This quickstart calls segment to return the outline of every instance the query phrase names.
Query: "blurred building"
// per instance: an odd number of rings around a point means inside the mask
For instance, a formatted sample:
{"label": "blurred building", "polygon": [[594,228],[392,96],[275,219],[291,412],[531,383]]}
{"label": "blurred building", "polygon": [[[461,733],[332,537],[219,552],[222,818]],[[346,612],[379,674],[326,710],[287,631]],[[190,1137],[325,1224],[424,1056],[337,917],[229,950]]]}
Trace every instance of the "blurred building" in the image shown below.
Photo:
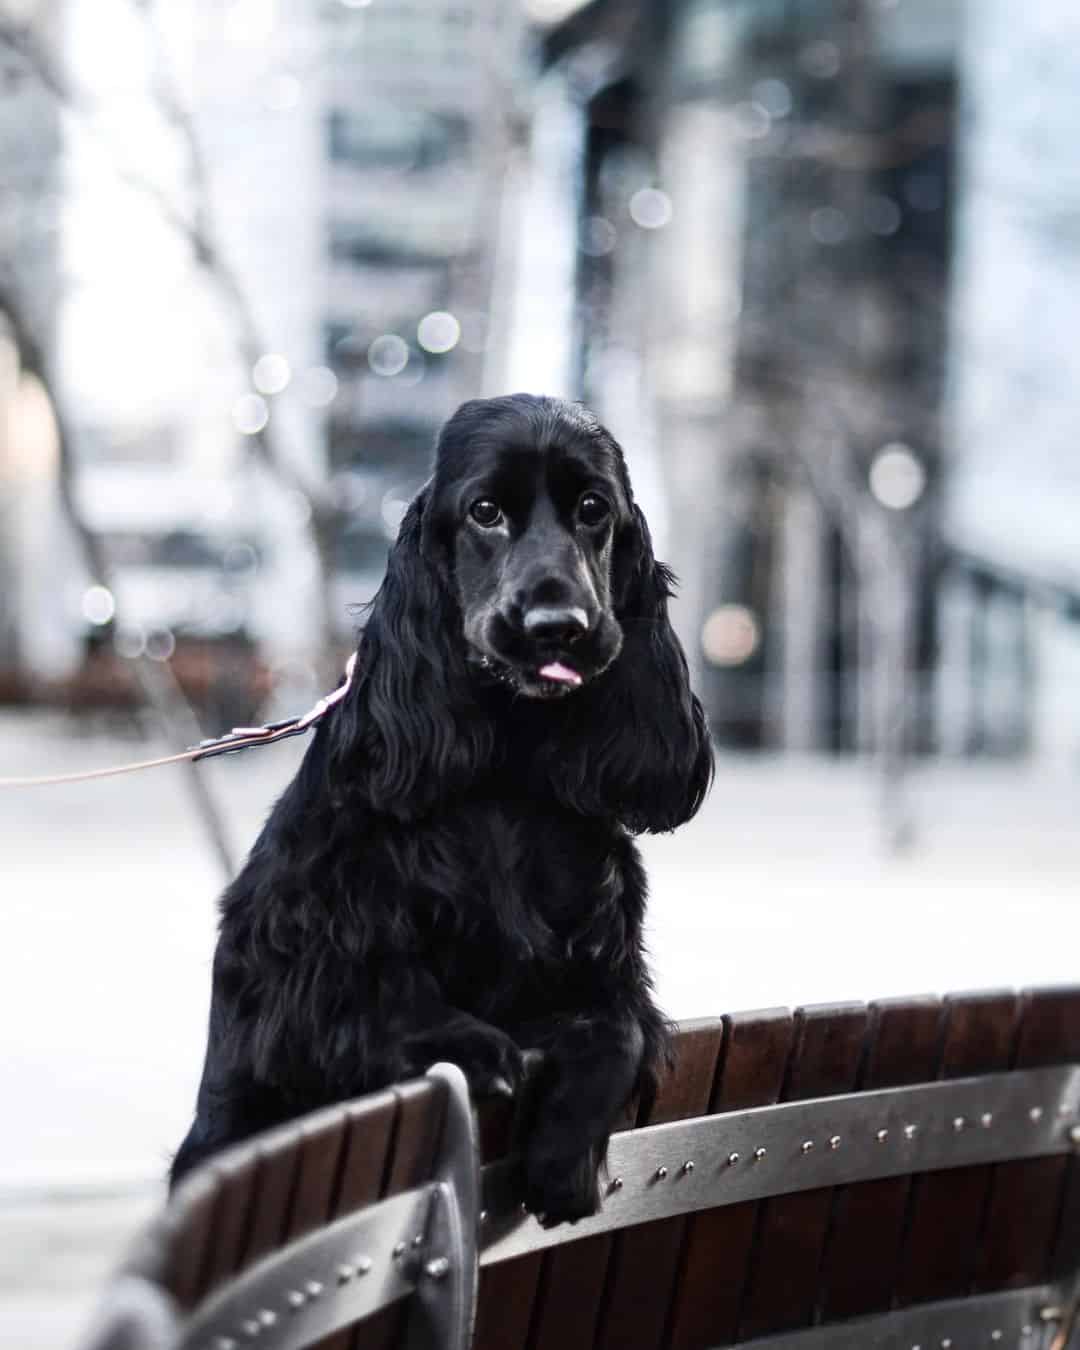
{"label": "blurred building", "polygon": [[[14,101],[0,131],[5,168],[37,174],[14,205],[31,219],[50,209],[48,248],[65,287],[28,287],[49,301],[51,332],[42,340],[54,363],[78,465],[74,491],[83,518],[105,542],[114,568],[116,597],[100,597],[69,577],[56,590],[55,614],[71,638],[68,665],[115,613],[121,651],[169,654],[174,640],[253,640],[275,663],[320,680],[310,662],[322,639],[323,575],[316,566],[306,502],[288,484],[288,473],[327,483],[347,513],[331,550],[329,611],[343,643],[356,623],[349,605],[371,598],[406,502],[425,477],[439,422],[484,383],[506,159],[517,127],[524,19],[515,0],[416,0],[388,5],[347,0],[213,0],[157,11],[112,0],[90,8],[51,0],[52,21],[32,32],[76,109],[61,130],[56,99],[27,79],[53,142],[33,154]],[[249,439],[268,426],[287,473],[267,473]],[[3,258],[28,283],[40,265],[24,251]],[[41,546],[56,550],[65,527],[54,521]]]}
{"label": "blurred building", "polygon": [[[1027,192],[1037,144],[1066,156],[1076,85],[1066,37],[1077,23],[1058,0],[1021,19],[1013,7],[927,0],[694,0],[675,6],[640,0],[592,0],[547,31],[546,60],[577,134],[579,173],[562,206],[576,233],[574,386],[631,443],[640,436],[661,449],[669,555],[684,584],[677,615],[720,739],[727,744],[805,749],[927,749],[1011,751],[1026,747],[1061,668],[1056,646],[1033,646],[1033,604],[1067,614],[1067,531],[1043,535],[1046,499],[1061,489],[1065,433],[1080,409],[1059,322],[1046,330],[1044,370],[1056,375],[1040,399],[1054,427],[1029,418],[1032,367],[1024,300],[1049,292],[1063,261],[1073,284],[1056,287],[1057,305],[1076,299],[1075,249],[1061,221],[1075,218],[1072,169],[1039,174],[1041,192]],[[1025,443],[1040,439],[1038,482],[1020,519],[1004,494],[992,528],[979,530],[987,471],[996,462],[999,482],[1035,481]],[[1058,590],[1051,594],[1011,544],[1034,533],[1046,545]],[[1011,411],[989,438],[983,425],[989,391]],[[1051,514],[1075,518],[1075,486]]]}
{"label": "blurred building", "polygon": [[[273,353],[285,359],[282,388],[263,387],[267,411],[299,455],[327,472],[351,515],[338,541],[332,605],[344,637],[354,625],[348,606],[368,599],[382,576],[387,549],[407,502],[427,474],[437,426],[459,402],[480,392],[483,380],[505,158],[517,116],[515,82],[522,64],[522,18],[513,0],[418,0],[388,5],[339,0],[282,2],[269,20],[264,6],[219,4],[203,4],[193,89],[228,252],[237,265]],[[290,577],[306,575],[302,561],[282,554],[261,631],[285,621]]]}

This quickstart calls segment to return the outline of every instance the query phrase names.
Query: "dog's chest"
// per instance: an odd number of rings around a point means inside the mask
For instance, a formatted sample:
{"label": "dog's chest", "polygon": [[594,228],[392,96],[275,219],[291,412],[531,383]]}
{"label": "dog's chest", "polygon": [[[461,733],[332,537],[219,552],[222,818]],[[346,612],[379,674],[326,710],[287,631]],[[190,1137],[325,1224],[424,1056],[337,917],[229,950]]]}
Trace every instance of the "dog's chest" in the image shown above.
{"label": "dog's chest", "polygon": [[458,810],[447,824],[457,855],[453,869],[443,869],[444,877],[454,876],[453,893],[429,893],[425,926],[436,962],[455,983],[459,973],[487,963],[487,978],[531,980],[541,971],[553,974],[570,965],[602,960],[605,945],[622,937],[621,905],[626,881],[618,838],[603,825],[565,812],[528,810],[488,801],[472,810]]}

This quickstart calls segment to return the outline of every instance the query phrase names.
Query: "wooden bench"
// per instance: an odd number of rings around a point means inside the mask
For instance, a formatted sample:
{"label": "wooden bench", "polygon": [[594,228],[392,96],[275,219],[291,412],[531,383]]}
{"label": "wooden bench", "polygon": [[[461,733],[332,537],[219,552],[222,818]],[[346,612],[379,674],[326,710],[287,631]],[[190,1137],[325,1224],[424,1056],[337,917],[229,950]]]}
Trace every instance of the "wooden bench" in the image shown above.
{"label": "wooden bench", "polygon": [[506,1112],[483,1112],[478,1133],[461,1073],[438,1065],[426,1079],[324,1111],[240,1146],[193,1174],[154,1224],[139,1237],[108,1293],[87,1347],[100,1350],[237,1350],[250,1343],[276,1350],[317,1344],[330,1350],[396,1350],[397,1346],[490,1350],[693,1350],[741,1344],[780,1350],[1003,1347],[1042,1350],[1080,1343],[1071,1328],[1080,1246],[1080,989],[987,993],[755,1012],[687,1024],[678,1036],[678,1062],[646,1116],[612,1138],[603,1211],[578,1225],[543,1229],[507,1194],[505,1153],[512,1126]]}

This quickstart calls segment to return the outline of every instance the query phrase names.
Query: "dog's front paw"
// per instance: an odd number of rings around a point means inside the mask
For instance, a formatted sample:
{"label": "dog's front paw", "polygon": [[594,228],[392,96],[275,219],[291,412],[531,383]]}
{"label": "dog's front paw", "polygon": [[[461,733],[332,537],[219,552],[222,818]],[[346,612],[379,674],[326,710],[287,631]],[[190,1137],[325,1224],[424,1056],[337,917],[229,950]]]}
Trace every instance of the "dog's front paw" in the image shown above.
{"label": "dog's front paw", "polygon": [[600,1204],[598,1176],[599,1151],[588,1147],[585,1152],[570,1155],[553,1153],[540,1148],[531,1148],[526,1151],[524,1174],[524,1199],[526,1207],[545,1228],[563,1222],[573,1222],[596,1213]]}
{"label": "dog's front paw", "polygon": [[517,1094],[524,1076],[524,1062],[521,1050],[511,1038],[494,1028],[482,1030],[478,1028],[462,1034],[447,1045],[445,1057],[458,1065],[466,1075],[472,1095],[476,1098],[504,1097],[511,1098]]}

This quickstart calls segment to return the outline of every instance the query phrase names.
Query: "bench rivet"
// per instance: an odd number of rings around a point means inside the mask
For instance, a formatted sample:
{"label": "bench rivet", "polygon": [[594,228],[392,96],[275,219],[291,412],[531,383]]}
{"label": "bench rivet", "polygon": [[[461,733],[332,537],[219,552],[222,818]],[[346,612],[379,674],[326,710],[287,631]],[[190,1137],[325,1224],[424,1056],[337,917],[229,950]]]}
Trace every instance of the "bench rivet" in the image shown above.
{"label": "bench rivet", "polygon": [[304,1288],[308,1297],[313,1299],[319,1297],[323,1291],[324,1286],[321,1282],[314,1280],[306,1281]]}
{"label": "bench rivet", "polygon": [[883,1143],[887,1142],[889,1136],[889,1132],[887,1128],[881,1128],[876,1133],[875,1138],[878,1143]]}
{"label": "bench rivet", "polygon": [[767,1151],[765,1147],[760,1146],[754,1150],[753,1158],[755,1162],[761,1162],[767,1155]]}
{"label": "bench rivet", "polygon": [[236,1350],[237,1343],[233,1338],[222,1336],[215,1341],[215,1350]]}
{"label": "bench rivet", "polygon": [[985,1112],[981,1114],[979,1123],[982,1128],[990,1128],[993,1123],[993,1115],[989,1112]]}
{"label": "bench rivet", "polygon": [[1041,1321],[1047,1323],[1060,1321],[1063,1315],[1063,1309],[1055,1305],[1049,1305],[1040,1309],[1039,1316]]}
{"label": "bench rivet", "polygon": [[946,1337],[941,1340],[941,1344],[942,1350],[950,1350],[952,1343],[951,1338]]}
{"label": "bench rivet", "polygon": [[356,1273],[355,1269],[351,1264],[340,1264],[336,1269],[336,1276],[339,1285],[343,1285],[349,1282],[353,1278]]}
{"label": "bench rivet", "polygon": [[609,1193],[615,1192],[619,1190],[623,1187],[623,1180],[620,1176],[616,1176],[610,1181],[608,1189]]}
{"label": "bench rivet", "polygon": [[258,1312],[258,1320],[263,1327],[271,1327],[275,1325],[277,1321],[277,1315],[272,1309],[263,1309]]}
{"label": "bench rivet", "polygon": [[1021,1327],[1021,1333],[1022,1337],[1027,1338],[1031,1337],[1033,1333],[1032,1325],[1026,1324]]}
{"label": "bench rivet", "polygon": [[955,1132],[961,1132],[965,1127],[967,1122],[964,1116],[955,1116],[952,1121],[952,1127]]}
{"label": "bench rivet", "polygon": [[255,1319],[249,1319],[242,1322],[241,1329],[246,1337],[253,1339],[257,1337],[261,1330],[259,1322]]}
{"label": "bench rivet", "polygon": [[307,1300],[305,1295],[300,1290],[292,1290],[286,1295],[286,1300],[290,1308],[294,1310],[298,1310],[303,1307]]}
{"label": "bench rivet", "polygon": [[1040,1121],[1043,1115],[1043,1108],[1036,1106],[1031,1108],[1028,1113],[1029,1119],[1034,1123]]}
{"label": "bench rivet", "polygon": [[414,1248],[418,1248],[424,1244],[424,1236],[421,1234],[417,1234],[412,1240],[412,1244]]}
{"label": "bench rivet", "polygon": [[481,1210],[480,1212],[479,1219],[480,1223],[484,1223],[487,1222],[488,1216],[488,1210]]}
{"label": "bench rivet", "polygon": [[728,1156],[727,1163],[730,1167],[735,1165],[740,1161],[740,1156],[738,1152],[731,1152]]}
{"label": "bench rivet", "polygon": [[828,1141],[830,1150],[838,1150],[841,1144],[841,1137],[838,1135],[832,1135]]}
{"label": "bench rivet", "polygon": [[366,1255],[362,1255],[355,1258],[354,1263],[355,1269],[358,1274],[362,1276],[367,1274],[371,1271],[373,1263],[371,1258]]}
{"label": "bench rivet", "polygon": [[814,1146],[813,1141],[808,1139],[803,1141],[800,1147],[801,1154],[808,1154],[813,1150]]}
{"label": "bench rivet", "polygon": [[[406,1243],[398,1241],[392,1249],[392,1259],[398,1259],[403,1255],[406,1250]],[[524,1210],[524,1206],[522,1206],[523,1212]]]}
{"label": "bench rivet", "polygon": [[1068,1134],[1069,1140],[1074,1144],[1080,1144],[1080,1125],[1075,1125],[1069,1128]]}
{"label": "bench rivet", "polygon": [[694,1161],[688,1159],[683,1163],[681,1170],[684,1175],[688,1175],[694,1171],[695,1165]]}
{"label": "bench rivet", "polygon": [[434,1280],[442,1280],[449,1273],[450,1263],[446,1257],[439,1257],[428,1261],[424,1267],[425,1272],[428,1277]]}
{"label": "bench rivet", "polygon": [[917,1125],[913,1123],[909,1123],[904,1126],[904,1135],[907,1140],[911,1140],[915,1138],[918,1129]]}
{"label": "bench rivet", "polygon": [[656,1180],[663,1180],[667,1178],[668,1174],[668,1170],[666,1166],[661,1165],[656,1169],[655,1176]]}
{"label": "bench rivet", "polygon": [[1001,1329],[996,1328],[991,1331],[991,1340],[996,1342],[1002,1339],[1002,1333]]}

